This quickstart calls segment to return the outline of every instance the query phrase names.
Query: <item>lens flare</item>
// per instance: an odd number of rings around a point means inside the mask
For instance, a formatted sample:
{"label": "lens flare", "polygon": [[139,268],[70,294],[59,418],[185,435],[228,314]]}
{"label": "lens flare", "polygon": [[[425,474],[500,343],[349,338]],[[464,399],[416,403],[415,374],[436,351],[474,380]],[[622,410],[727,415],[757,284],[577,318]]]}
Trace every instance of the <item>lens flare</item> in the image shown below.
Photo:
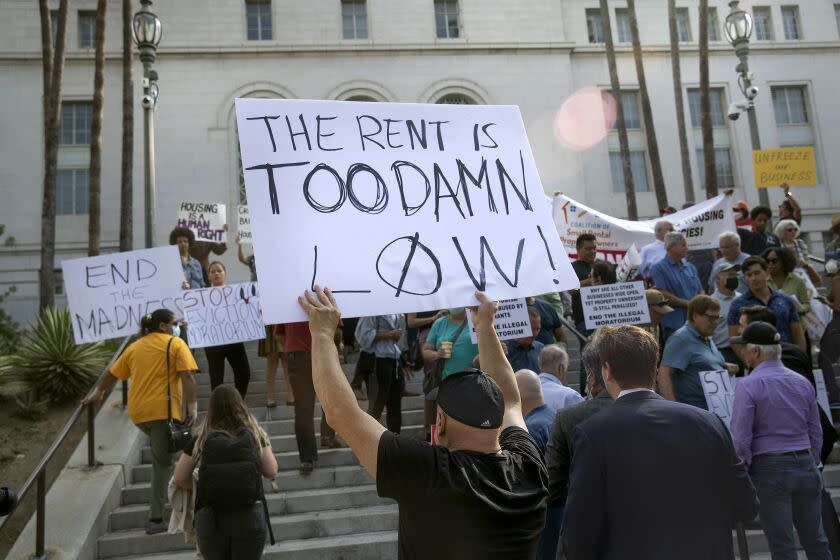
{"label": "lens flare", "polygon": [[616,118],[616,101],[612,95],[596,87],[586,87],[575,92],[568,97],[557,112],[554,121],[554,137],[562,144],[571,150],[580,151],[588,149],[602,141],[606,137]]}

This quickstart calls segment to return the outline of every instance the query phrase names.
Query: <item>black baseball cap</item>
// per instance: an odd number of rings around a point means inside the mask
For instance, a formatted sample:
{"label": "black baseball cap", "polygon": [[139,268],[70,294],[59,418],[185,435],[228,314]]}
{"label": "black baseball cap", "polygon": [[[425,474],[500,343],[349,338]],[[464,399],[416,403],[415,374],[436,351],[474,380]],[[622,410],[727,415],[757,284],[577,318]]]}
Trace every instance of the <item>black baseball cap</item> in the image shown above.
{"label": "black baseball cap", "polygon": [[781,339],[775,327],[767,322],[758,321],[749,324],[744,329],[741,336],[730,337],[730,344],[738,344],[775,345],[779,344]]}
{"label": "black baseball cap", "polygon": [[482,429],[498,429],[502,424],[505,407],[502,391],[492,378],[479,369],[468,369],[450,375],[441,382],[438,393],[437,404],[445,414],[462,423],[469,426]]}

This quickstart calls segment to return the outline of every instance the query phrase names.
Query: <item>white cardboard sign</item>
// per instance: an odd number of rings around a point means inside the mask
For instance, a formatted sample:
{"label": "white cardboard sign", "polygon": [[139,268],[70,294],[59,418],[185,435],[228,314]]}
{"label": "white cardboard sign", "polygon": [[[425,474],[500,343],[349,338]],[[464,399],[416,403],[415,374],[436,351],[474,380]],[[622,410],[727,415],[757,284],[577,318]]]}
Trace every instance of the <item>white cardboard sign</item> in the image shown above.
{"label": "white cardboard sign", "polygon": [[[494,319],[494,327],[500,340],[506,340],[526,337],[531,336],[532,332],[530,320],[526,303],[524,298],[500,301],[498,309]],[[470,336],[473,344],[477,344],[477,335],[471,317],[471,313],[467,313],[470,330]]]}
{"label": "white cardboard sign", "polygon": [[630,325],[646,324],[650,322],[649,310],[646,299],[644,281],[600,285],[580,288],[581,301],[587,329],[594,329],[605,326]]}
{"label": "white cardboard sign", "polygon": [[732,406],[734,398],[734,386],[732,377],[727,370],[714,370],[712,371],[697,372],[701,383],[709,410],[719,416],[729,428],[732,412]]}
{"label": "white cardboard sign", "polygon": [[226,205],[217,203],[191,202],[181,202],[179,209],[177,225],[191,230],[195,235],[197,241],[222,242],[227,242],[226,229]]}
{"label": "white cardboard sign", "polygon": [[825,380],[821,369],[815,369],[813,372],[816,388],[816,392],[817,402],[829,418],[832,418],[831,413]]}
{"label": "white cardboard sign", "polygon": [[189,347],[198,348],[263,339],[266,335],[260,312],[258,286],[256,282],[242,283],[184,291],[182,305],[184,316],[188,324],[187,334]]}
{"label": "white cardboard sign", "polygon": [[159,308],[171,309],[180,317],[180,301],[184,276],[177,247],[173,245],[162,247],[62,261],[62,270],[76,343],[80,344],[130,335],[138,332],[142,316]]}
{"label": "white cardboard sign", "polygon": [[247,205],[239,205],[237,211],[238,209],[237,218],[238,216],[237,225],[237,238],[239,243],[246,244],[252,243],[252,239],[250,222],[250,218]]}
{"label": "white cardboard sign", "polygon": [[571,256],[576,256],[576,238],[583,233],[592,233],[597,237],[598,258],[617,264],[633,244],[640,248],[655,240],[654,227],[659,220],[670,220],[676,230],[685,234],[689,249],[709,249],[718,247],[718,237],[721,233],[736,230],[731,196],[721,195],[698,203],[684,210],[659,218],[643,221],[630,221],[610,216],[561,194],[553,198],[553,215],[556,227],[567,253]]}
{"label": "white cardboard sign", "polygon": [[296,298],[315,284],[332,288],[345,317],[432,310],[474,304],[477,289],[498,300],[576,288],[579,284],[559,241],[517,106],[468,106],[259,99],[236,99],[237,122],[258,275],[273,286],[262,294],[261,303],[266,323],[281,323],[305,320]]}

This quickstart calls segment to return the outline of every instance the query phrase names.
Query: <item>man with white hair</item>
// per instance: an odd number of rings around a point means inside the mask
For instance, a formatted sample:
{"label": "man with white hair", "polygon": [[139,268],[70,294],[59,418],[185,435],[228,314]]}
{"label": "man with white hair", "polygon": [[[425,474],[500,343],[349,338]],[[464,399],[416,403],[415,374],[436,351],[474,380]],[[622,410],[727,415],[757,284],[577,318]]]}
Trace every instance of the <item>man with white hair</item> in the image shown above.
{"label": "man with white hair", "polygon": [[555,412],[547,406],[542,393],[540,379],[534,371],[526,369],[521,369],[516,372],[515,377],[521,400],[522,412],[528,432],[535,440],[539,449],[544,456],[552,425],[555,417]]}
{"label": "man with white hair", "polygon": [[[709,280],[709,290],[714,293],[715,287],[715,278],[725,264],[741,266],[745,260],[751,256],[741,251],[741,237],[735,232],[728,231],[723,233],[719,236],[719,251],[722,257],[715,261],[712,267]],[[743,273],[739,271],[737,275],[739,283],[737,291],[741,293],[745,293],[747,288],[744,279]]]}
{"label": "man with white hair", "polygon": [[578,403],[583,400],[580,394],[572,388],[565,386],[567,375],[569,360],[568,354],[564,348],[557,344],[551,344],[544,347],[540,353],[539,358],[540,373],[539,378],[541,383],[543,396],[548,407],[555,412],[561,409]]}
{"label": "man with white hair", "polygon": [[739,354],[751,373],[736,385],[731,420],[731,432],[736,452],[748,467],[759,498],[759,515],[773,559],[796,558],[794,527],[809,560],[829,560],[831,556],[821,517],[822,480],[819,469],[822,434],[814,388],[805,378],[786,368],[781,361],[781,338],[775,327],[768,323],[759,321],[746,326],[741,335],[731,338],[731,345],[739,347]]}
{"label": "man with white hair", "polygon": [[687,318],[687,310],[689,301],[695,296],[702,293],[703,289],[697,269],[685,259],[688,252],[688,247],[684,234],[677,232],[670,232],[665,235],[664,242],[667,255],[651,268],[651,274],[655,287],[668,299],[668,305],[676,310],[662,317],[661,324],[662,341],[666,341],[669,336],[684,325]]}
{"label": "man with white hair", "polygon": [[641,263],[639,267],[639,273],[645,276],[649,276],[651,267],[666,256],[666,251],[663,239],[667,233],[675,231],[672,223],[666,220],[658,220],[654,227],[655,240],[641,248],[640,253]]}

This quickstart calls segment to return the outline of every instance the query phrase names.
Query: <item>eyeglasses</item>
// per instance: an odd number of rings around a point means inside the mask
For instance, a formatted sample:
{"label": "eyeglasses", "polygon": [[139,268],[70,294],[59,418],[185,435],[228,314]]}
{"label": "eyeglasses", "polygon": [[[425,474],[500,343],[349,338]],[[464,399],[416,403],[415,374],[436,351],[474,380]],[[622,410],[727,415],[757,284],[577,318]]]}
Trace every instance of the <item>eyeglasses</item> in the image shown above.
{"label": "eyeglasses", "polygon": [[722,317],[721,315],[718,315],[702,314],[706,317],[711,320],[715,321],[719,321]]}

